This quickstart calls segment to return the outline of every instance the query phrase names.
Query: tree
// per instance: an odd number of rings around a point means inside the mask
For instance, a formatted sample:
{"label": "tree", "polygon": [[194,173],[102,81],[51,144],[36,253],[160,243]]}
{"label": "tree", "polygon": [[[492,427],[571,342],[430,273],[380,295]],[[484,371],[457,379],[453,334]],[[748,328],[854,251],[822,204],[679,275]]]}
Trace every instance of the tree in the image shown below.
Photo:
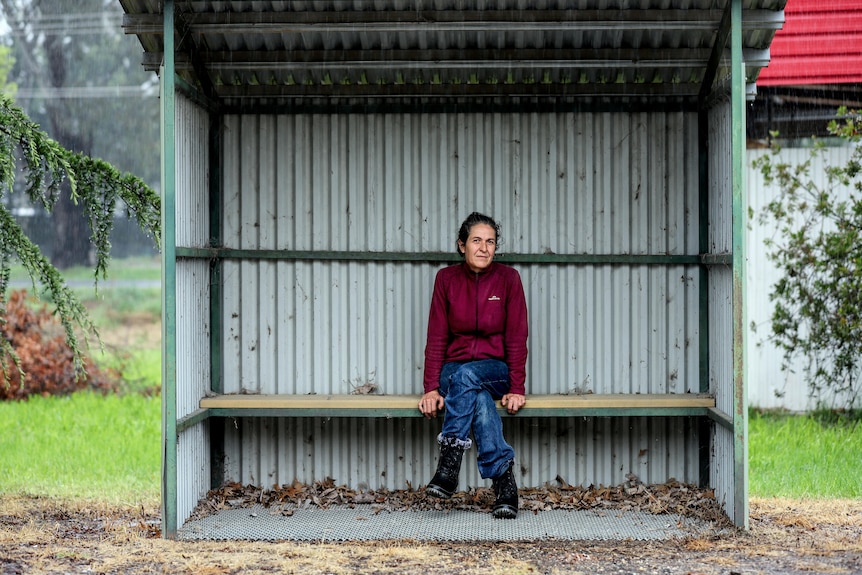
{"label": "tree", "polygon": [[[9,26],[8,39],[17,62],[10,75],[22,88],[19,104],[28,116],[46,129],[58,143],[67,149],[91,156],[101,157],[124,171],[137,174],[147,182],[159,182],[158,105],[154,90],[135,89],[139,87],[155,86],[155,75],[144,71],[140,64],[141,49],[136,37],[124,35],[121,28],[122,9],[117,0],[0,0],[0,8]],[[43,245],[53,264],[61,269],[92,263],[87,229],[81,208],[70,200],[71,194],[67,188],[60,196],[51,215],[54,241]],[[130,105],[130,96],[138,101]]]}
{"label": "tree", "polygon": [[[57,203],[66,184],[72,202],[81,206],[92,234],[91,238],[96,254],[95,280],[106,277],[110,254],[109,234],[113,226],[117,202],[122,200],[139,225],[158,239],[160,235],[160,198],[142,179],[129,174],[123,174],[106,162],[66,149],[50,138],[4,95],[0,94],[0,322],[5,322],[11,261],[18,259],[34,281],[46,287],[64,329],[67,343],[74,353],[76,370],[81,370],[83,363],[75,326],[83,329],[85,337],[98,334],[84,307],[67,285],[58,271],[27,236],[7,208],[2,200],[15,189],[15,181],[20,172],[16,160],[19,156],[25,165],[19,167],[26,176],[25,192],[33,203],[41,205],[50,212]],[[0,337],[0,353],[4,358],[12,356],[18,365],[17,357],[8,340]],[[4,360],[3,365],[4,376],[8,376]]]}
{"label": "tree", "polygon": [[[848,111],[843,107],[837,111],[839,119],[829,122],[828,132],[854,147],[850,159],[844,166],[827,165],[825,186],[818,186],[810,175],[812,159],[822,152],[824,145],[819,142],[813,147],[809,160],[796,166],[778,162],[767,154],[755,161],[768,185],[778,185],[781,196],[767,205],[759,217],[761,223],[775,226],[778,238],[767,243],[768,256],[784,275],[772,288],[769,296],[776,306],[771,319],[772,339],[784,353],[782,369],[788,369],[793,359],[799,357],[804,360],[810,392],[822,405],[827,397],[834,407],[856,408],[860,393],[860,377],[862,373],[862,180],[862,146],[862,116],[859,111]],[[840,186],[848,190],[847,199],[838,199],[833,190]],[[773,146],[773,157],[780,149]]]}

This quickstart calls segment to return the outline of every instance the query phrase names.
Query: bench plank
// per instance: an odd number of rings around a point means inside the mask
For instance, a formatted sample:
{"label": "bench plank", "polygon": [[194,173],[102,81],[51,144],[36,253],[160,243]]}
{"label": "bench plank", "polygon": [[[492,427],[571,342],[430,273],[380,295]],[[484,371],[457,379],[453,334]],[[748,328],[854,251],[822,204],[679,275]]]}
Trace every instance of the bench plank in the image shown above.
{"label": "bench plank", "polygon": [[[408,418],[423,417],[418,408],[419,395],[299,395],[226,394],[205,397],[200,400],[200,408],[177,421],[177,435],[211,417],[241,417]],[[520,417],[618,417],[622,416],[641,417],[707,416],[721,425],[733,427],[732,418],[716,409],[714,396],[706,394],[628,394],[528,395],[526,404],[519,412]],[[510,415],[498,403],[498,411],[502,416],[515,417]]]}
{"label": "bench plank", "polygon": [[[279,395],[231,394],[206,397],[200,400],[200,408],[241,410],[245,409],[336,410],[360,410],[375,409],[384,411],[409,409],[418,410],[419,395]],[[703,394],[583,394],[579,395],[527,395],[527,402],[523,409],[527,411],[547,409],[560,410],[591,409],[666,408],[715,408],[715,397]]]}

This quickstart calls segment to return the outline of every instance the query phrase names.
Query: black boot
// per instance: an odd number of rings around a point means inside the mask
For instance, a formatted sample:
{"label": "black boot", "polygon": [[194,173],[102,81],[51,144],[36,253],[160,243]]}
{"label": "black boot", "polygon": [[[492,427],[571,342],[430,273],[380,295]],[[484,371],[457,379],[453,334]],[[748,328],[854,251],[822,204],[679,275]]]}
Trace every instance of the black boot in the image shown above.
{"label": "black boot", "polygon": [[493,517],[500,519],[513,519],[517,516],[519,504],[518,494],[518,490],[512,470],[512,463],[509,467],[500,477],[492,479],[495,496],[495,500],[493,508]]}
{"label": "black boot", "polygon": [[426,489],[427,493],[435,497],[447,499],[456,491],[463,453],[465,449],[463,446],[440,444],[440,455],[437,470],[434,476]]}

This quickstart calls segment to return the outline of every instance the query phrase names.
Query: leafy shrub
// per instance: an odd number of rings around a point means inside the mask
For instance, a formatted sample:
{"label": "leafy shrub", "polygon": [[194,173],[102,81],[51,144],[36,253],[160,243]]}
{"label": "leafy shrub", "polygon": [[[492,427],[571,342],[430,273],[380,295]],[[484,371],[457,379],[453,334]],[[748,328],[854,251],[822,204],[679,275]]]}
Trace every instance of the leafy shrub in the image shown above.
{"label": "leafy shrub", "polygon": [[79,390],[89,389],[109,393],[117,392],[119,377],[115,372],[98,368],[88,357],[82,357],[79,369],[76,359],[76,355],[67,342],[63,329],[56,317],[43,306],[35,307],[33,298],[28,297],[26,290],[11,291],[5,306],[5,318],[2,322],[2,334],[17,355],[17,360],[8,353],[1,358],[4,382],[0,384],[0,400],[23,399],[31,395],[67,395]]}
{"label": "leafy shrub", "polygon": [[[798,165],[780,163],[766,154],[753,163],[761,172],[767,185],[774,184],[780,188],[782,194],[768,205],[758,217],[761,223],[775,226],[778,238],[767,242],[768,256],[785,275],[772,287],[770,297],[775,306],[771,321],[772,339],[784,353],[782,368],[787,370],[795,357],[804,357],[810,393],[822,405],[850,409],[855,408],[862,392],[862,145],[862,113],[841,108],[837,112],[842,121],[832,120],[828,127],[830,134],[843,140],[853,148],[850,158],[844,166],[826,166],[826,182],[820,186],[810,175],[811,159]],[[838,196],[833,191],[840,187],[849,191],[845,200]],[[822,143],[812,148],[812,158],[823,150]]]}

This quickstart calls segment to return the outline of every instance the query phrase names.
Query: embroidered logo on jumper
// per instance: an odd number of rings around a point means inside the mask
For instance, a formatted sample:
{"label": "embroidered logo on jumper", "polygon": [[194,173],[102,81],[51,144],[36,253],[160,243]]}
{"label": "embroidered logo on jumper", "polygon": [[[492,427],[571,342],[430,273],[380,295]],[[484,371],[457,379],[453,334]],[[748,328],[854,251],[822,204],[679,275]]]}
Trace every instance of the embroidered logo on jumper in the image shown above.
{"label": "embroidered logo on jumper", "polygon": [[487,299],[489,300],[487,301],[500,301],[500,299],[502,299],[495,295],[493,295]]}

